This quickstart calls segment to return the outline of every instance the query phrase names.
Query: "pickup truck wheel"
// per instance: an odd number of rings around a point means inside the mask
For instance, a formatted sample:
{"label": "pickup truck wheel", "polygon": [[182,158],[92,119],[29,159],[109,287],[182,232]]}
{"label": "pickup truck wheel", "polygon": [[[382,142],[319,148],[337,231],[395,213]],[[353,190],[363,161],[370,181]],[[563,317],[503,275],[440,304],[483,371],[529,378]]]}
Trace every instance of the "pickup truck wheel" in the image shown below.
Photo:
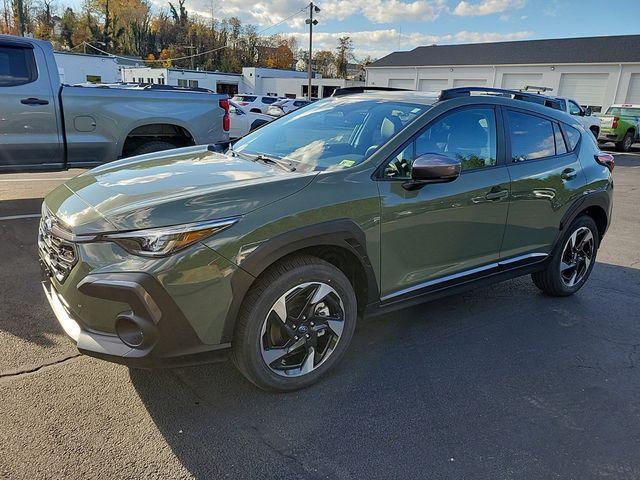
{"label": "pickup truck wheel", "polygon": [[596,256],[599,245],[599,236],[597,227],[593,219],[586,215],[581,215],[569,225],[558,244],[544,271],[533,273],[532,278],[536,286],[545,293],[555,296],[568,296],[578,291],[585,283],[590,275],[596,260]]}
{"label": "pickup truck wheel", "polygon": [[633,145],[634,136],[633,132],[629,131],[625,134],[625,135],[621,141],[616,143],[616,150],[623,152],[627,152],[631,149],[632,143]]}
{"label": "pickup truck wheel", "polygon": [[131,156],[141,155],[161,151],[177,148],[174,144],[164,141],[150,141],[141,145],[132,151]]}
{"label": "pickup truck wheel", "polygon": [[268,269],[251,288],[243,303],[237,322],[233,343],[233,360],[243,375],[255,385],[265,390],[284,392],[295,390],[309,386],[338,363],[345,353],[354,332],[357,315],[357,300],[351,283],[341,271],[330,263],[308,254],[283,259]]}

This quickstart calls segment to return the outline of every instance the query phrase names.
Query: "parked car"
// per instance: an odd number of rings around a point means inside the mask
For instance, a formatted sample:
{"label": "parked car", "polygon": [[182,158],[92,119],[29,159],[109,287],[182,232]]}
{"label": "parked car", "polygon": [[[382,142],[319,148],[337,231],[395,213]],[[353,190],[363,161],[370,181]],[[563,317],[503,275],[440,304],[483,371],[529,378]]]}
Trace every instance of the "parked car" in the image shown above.
{"label": "parked car", "polygon": [[267,108],[267,114],[275,117],[279,117],[297,109],[310,104],[316,100],[296,99],[284,99],[274,103]]}
{"label": "parked car", "polygon": [[614,142],[617,151],[628,152],[634,143],[640,141],[640,105],[628,104],[618,104],[608,108],[605,114],[601,116],[602,126],[598,141],[602,143],[610,142]]}
{"label": "parked car", "polygon": [[229,115],[226,97],[205,91],[184,91],[165,86],[161,88],[146,88],[121,85],[98,88],[61,85],[51,43],[20,37],[0,35],[0,57],[2,61],[0,80],[0,112],[12,121],[0,121],[0,135],[2,139],[2,152],[0,156],[0,171],[51,168],[87,167],[134,155],[190,145],[228,141]]}
{"label": "parked car", "polygon": [[353,335],[358,315],[389,310],[530,273],[536,286],[550,295],[568,296],[583,287],[595,265],[597,251],[611,219],[613,156],[600,152],[592,135],[572,116],[532,101],[494,95],[470,95],[470,89],[453,89],[435,97],[423,93],[359,87],[339,90],[336,95],[279,118],[237,141],[224,155],[206,147],[192,147],[123,160],[87,171],[54,190],[44,200],[38,242],[41,259],[51,279],[44,289],[58,320],[82,353],[138,367],[191,363],[231,353],[236,366],[252,383],[267,390],[288,391],[311,385],[342,358]]}
{"label": "parked car", "polygon": [[582,124],[584,128],[592,132],[595,138],[598,138],[600,130],[601,122],[600,118],[592,115],[592,111],[590,107],[583,107],[574,99],[568,97],[554,96],[547,93],[554,89],[547,87],[540,87],[526,86],[523,90],[524,92],[531,93],[537,92],[553,98],[559,102],[560,109],[575,117]]}
{"label": "parked car", "polygon": [[280,100],[279,97],[263,95],[243,94],[233,96],[232,101],[241,106],[247,108],[250,112],[261,113],[267,113],[268,106]]}
{"label": "parked car", "polygon": [[231,101],[230,104],[230,128],[229,135],[231,139],[239,138],[259,127],[273,120],[271,116],[259,113],[251,112]]}

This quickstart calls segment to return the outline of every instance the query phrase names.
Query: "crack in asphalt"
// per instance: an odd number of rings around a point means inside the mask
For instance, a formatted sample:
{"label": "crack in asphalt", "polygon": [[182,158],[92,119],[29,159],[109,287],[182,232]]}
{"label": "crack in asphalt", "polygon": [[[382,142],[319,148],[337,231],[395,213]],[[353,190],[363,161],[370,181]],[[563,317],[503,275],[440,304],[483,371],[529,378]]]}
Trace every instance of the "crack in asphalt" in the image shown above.
{"label": "crack in asphalt", "polygon": [[82,354],[78,353],[54,361],[31,368],[8,373],[0,373],[0,380],[8,378],[12,378],[34,373],[46,368],[66,363],[76,358],[81,356]]}

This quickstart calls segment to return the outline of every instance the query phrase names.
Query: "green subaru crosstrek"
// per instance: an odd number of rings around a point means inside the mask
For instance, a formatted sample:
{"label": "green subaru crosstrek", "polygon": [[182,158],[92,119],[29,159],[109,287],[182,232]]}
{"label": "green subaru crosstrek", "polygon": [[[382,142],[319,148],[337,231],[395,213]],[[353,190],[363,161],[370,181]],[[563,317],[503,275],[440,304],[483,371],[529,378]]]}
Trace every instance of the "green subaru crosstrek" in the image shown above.
{"label": "green subaru crosstrek", "polygon": [[269,390],[288,391],[310,385],[344,357],[359,315],[450,294],[475,285],[530,274],[538,288],[551,295],[571,295],[583,286],[594,266],[597,249],[611,219],[613,157],[600,152],[592,135],[568,114],[499,92],[475,94],[474,89],[451,89],[436,97],[411,91],[342,91],[285,116],[240,139],[223,154],[215,147],[192,147],[121,160],[87,171],[54,190],[44,201],[39,232],[39,251],[46,273],[45,292],[60,323],[82,353],[137,367],[189,364],[231,353],[235,364],[252,383]]}

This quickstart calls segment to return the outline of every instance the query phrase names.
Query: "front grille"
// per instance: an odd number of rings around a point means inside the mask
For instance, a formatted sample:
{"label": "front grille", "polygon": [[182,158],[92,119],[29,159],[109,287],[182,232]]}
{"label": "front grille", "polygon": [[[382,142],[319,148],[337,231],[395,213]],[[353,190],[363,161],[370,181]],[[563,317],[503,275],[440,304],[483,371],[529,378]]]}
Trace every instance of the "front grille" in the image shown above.
{"label": "front grille", "polygon": [[59,282],[63,282],[75,264],[77,259],[75,245],[71,242],[66,240],[55,232],[61,230],[57,224],[57,220],[47,212],[43,212],[43,215],[40,221],[38,237],[38,246],[40,253],[42,259],[52,274]]}

